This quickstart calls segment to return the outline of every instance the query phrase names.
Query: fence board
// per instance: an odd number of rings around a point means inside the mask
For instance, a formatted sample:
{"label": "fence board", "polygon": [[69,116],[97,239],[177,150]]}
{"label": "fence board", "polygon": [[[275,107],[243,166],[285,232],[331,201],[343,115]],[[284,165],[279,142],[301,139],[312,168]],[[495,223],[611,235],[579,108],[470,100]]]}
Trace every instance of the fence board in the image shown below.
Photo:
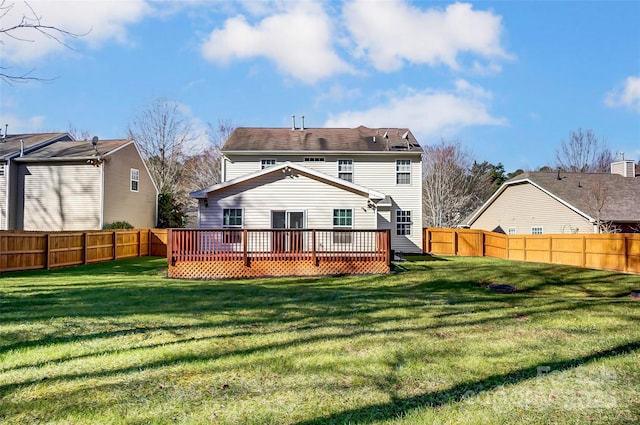
{"label": "fence board", "polygon": [[568,235],[564,234],[544,235],[506,235],[478,230],[429,228],[424,230],[425,246],[428,252],[439,255],[484,256],[514,260],[560,264],[632,273],[640,273],[640,234],[606,234]]}
{"label": "fence board", "polygon": [[80,232],[28,232],[0,231],[0,272],[53,268],[108,261],[118,258],[128,258],[140,256],[155,255],[166,256],[166,229],[136,229],[132,230],[119,230]]}

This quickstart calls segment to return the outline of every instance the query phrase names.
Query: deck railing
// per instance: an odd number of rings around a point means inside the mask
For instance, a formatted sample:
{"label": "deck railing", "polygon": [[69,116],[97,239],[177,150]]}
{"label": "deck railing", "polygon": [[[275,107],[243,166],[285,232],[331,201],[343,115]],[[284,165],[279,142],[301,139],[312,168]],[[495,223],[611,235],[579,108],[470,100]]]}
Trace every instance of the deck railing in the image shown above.
{"label": "deck railing", "polygon": [[[368,273],[367,264],[376,264],[371,272],[378,272],[380,263],[386,265],[388,271],[391,259],[389,230],[324,229],[170,229],[168,235],[168,243],[167,256],[171,275],[178,277],[221,277],[218,275],[212,276],[202,271],[216,265],[216,270],[226,270],[223,277],[244,276],[253,276],[254,272],[246,269],[258,270],[261,266],[264,273],[272,275],[341,273],[345,265],[358,265],[357,273]],[[237,272],[237,263],[241,263],[243,267],[242,273]],[[190,269],[185,273],[175,273],[177,269]],[[185,263],[210,263],[205,266]],[[333,267],[326,266],[333,263]]]}

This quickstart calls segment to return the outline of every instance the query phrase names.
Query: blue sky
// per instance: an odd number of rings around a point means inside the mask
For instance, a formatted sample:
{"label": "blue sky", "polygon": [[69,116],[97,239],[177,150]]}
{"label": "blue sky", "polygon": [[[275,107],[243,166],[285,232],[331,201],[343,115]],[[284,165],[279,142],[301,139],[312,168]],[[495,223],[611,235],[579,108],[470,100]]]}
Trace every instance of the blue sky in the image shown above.
{"label": "blue sky", "polygon": [[[20,73],[35,68],[34,76],[56,79],[48,83],[8,84],[0,81],[0,125],[9,124],[9,133],[81,130],[105,139],[126,137],[128,123],[157,97],[174,99],[198,136],[209,123],[225,120],[241,127],[289,127],[292,115],[304,115],[306,127],[409,127],[422,145],[436,144],[442,139],[461,142],[477,160],[504,164],[507,171],[537,168],[554,162],[554,151],[573,129],[592,129],[613,152],[624,152],[625,159],[640,159],[640,1],[445,2],[373,0],[337,1],[156,1],[146,0],[79,1],[33,0],[28,2],[45,23],[85,35],[67,42],[71,49],[32,34],[19,35],[28,42],[1,37],[1,65],[8,72]],[[19,1],[6,0],[2,27],[30,11]]]}

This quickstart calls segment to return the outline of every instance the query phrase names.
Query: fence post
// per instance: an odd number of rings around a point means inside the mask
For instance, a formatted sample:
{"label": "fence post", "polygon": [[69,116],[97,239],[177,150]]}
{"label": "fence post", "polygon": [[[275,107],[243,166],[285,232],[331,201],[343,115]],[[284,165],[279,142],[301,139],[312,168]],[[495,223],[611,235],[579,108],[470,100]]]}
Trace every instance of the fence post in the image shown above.
{"label": "fence post", "polygon": [[453,236],[453,255],[456,255],[457,257],[458,251],[458,234],[457,230],[454,229]]}
{"label": "fence post", "polygon": [[83,232],[83,263],[84,265],[88,264],[88,237],[87,232]]}
{"label": "fence post", "polygon": [[628,272],[630,264],[629,257],[629,255],[627,243],[627,236],[626,233],[623,237],[624,249],[623,247],[624,255],[624,262],[625,260],[624,267],[624,272]]}
{"label": "fence post", "polygon": [[552,259],[553,258],[552,247],[553,243],[551,235],[549,235],[548,238],[548,253],[549,257],[548,260],[549,264],[553,264]]}
{"label": "fence post", "polygon": [[172,229],[167,229],[167,243],[166,241],[167,249],[166,255],[167,257],[167,261],[169,266],[173,266],[173,259],[172,250],[173,252],[172,241],[173,238],[172,233]]}
{"label": "fence post", "polygon": [[45,269],[48,270],[50,269],[50,233],[46,233],[45,244]]}
{"label": "fence post", "polygon": [[586,266],[586,237],[584,234],[582,237],[582,246],[581,265],[584,269]]}
{"label": "fence post", "polygon": [[152,244],[152,238],[153,236],[152,229],[147,229],[148,238],[147,242],[148,248],[147,247],[148,251],[147,256],[151,256],[153,255],[152,250],[153,245]]}
{"label": "fence post", "polygon": [[116,260],[117,258],[117,232],[115,231],[113,231],[112,239],[113,249],[113,259]]}

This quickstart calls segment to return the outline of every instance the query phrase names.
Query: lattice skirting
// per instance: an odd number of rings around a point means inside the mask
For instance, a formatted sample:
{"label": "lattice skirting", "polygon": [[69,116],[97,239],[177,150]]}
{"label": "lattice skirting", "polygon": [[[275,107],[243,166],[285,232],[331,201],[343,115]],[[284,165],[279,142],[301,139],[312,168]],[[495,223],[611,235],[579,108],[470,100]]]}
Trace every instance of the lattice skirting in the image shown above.
{"label": "lattice skirting", "polygon": [[287,261],[277,260],[266,260],[252,261],[247,267],[242,260],[199,262],[178,262],[173,265],[170,264],[168,274],[170,278],[203,279],[242,278],[274,276],[303,276],[349,274],[384,274],[389,272],[389,267],[385,261],[367,261],[346,259],[341,261],[321,262],[315,266],[311,260],[291,260]]}

